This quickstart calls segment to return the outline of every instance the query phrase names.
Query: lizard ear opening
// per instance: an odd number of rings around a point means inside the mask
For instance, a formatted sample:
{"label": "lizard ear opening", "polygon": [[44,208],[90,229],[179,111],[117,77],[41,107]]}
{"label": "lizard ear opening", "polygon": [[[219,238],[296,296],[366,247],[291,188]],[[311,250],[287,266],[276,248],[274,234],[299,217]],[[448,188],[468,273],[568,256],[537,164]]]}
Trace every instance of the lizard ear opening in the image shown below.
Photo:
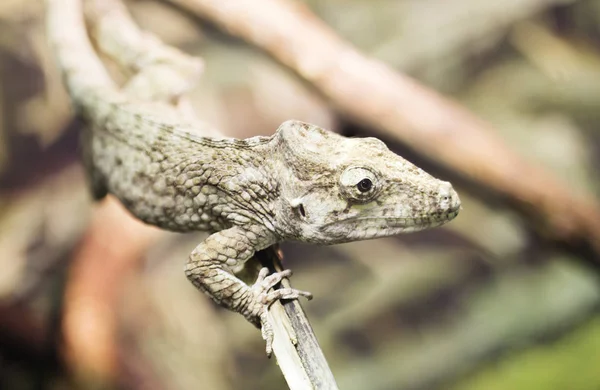
{"label": "lizard ear opening", "polygon": [[290,202],[290,205],[295,212],[299,214],[302,218],[305,218],[306,216],[306,212],[302,202],[301,203],[301,199],[294,199],[294,200]]}
{"label": "lizard ear opening", "polygon": [[299,206],[297,208],[301,216],[304,217],[306,216],[306,213],[303,205],[301,204],[299,204]]}

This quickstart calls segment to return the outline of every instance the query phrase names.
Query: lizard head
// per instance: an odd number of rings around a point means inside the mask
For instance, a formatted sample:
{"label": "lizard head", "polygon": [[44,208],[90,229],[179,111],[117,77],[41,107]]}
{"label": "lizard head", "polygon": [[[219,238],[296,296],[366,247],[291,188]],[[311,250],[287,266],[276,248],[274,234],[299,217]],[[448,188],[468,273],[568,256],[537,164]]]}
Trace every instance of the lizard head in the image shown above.
{"label": "lizard head", "polygon": [[287,121],[278,128],[276,136],[281,158],[279,171],[286,177],[281,180],[281,195],[277,209],[278,221],[283,228],[282,235],[289,239],[322,244],[332,244],[387,236],[416,231],[444,224],[458,215],[461,203],[457,194],[449,183],[435,178],[388,149],[383,142],[375,138],[347,138],[312,125],[296,121]]}

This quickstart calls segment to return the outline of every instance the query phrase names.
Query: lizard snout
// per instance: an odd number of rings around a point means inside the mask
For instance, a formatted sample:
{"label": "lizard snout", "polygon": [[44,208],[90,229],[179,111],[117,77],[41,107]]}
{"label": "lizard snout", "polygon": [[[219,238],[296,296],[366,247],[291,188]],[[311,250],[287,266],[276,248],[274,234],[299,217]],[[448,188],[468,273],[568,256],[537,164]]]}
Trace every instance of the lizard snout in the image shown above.
{"label": "lizard snout", "polygon": [[451,212],[457,212],[461,206],[461,202],[458,195],[449,182],[441,182],[441,183],[438,189],[438,204],[440,209]]}

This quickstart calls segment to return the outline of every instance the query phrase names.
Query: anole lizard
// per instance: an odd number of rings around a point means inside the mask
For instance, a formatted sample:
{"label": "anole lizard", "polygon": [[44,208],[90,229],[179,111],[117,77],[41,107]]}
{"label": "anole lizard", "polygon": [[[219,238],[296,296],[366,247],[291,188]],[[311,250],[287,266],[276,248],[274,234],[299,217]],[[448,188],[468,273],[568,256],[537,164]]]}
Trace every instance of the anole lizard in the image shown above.
{"label": "anole lizard", "polygon": [[84,162],[94,197],[101,198],[110,193],[117,197],[134,216],[147,223],[177,232],[208,231],[211,235],[191,252],[185,267],[185,273],[192,283],[219,304],[243,315],[252,323],[261,327],[267,353],[271,353],[272,333],[266,314],[269,305],[279,299],[295,299],[301,296],[311,297],[309,293],[289,288],[269,290],[291,272],[287,270],[269,275],[266,268],[262,269],[255,284],[249,286],[234,275],[258,251],[285,240],[292,240],[324,245],[376,238],[420,230],[441,225],[453,219],[459,212],[461,202],[450,183],[435,178],[388,149],[383,142],[375,138],[347,138],[313,125],[293,120],[283,123],[272,136],[239,139],[198,136],[194,128],[175,115],[165,115],[165,105],[135,99],[116,86],[95,54],[86,35],[80,0],[48,0],[48,34],[76,111],[88,124],[83,136]]}

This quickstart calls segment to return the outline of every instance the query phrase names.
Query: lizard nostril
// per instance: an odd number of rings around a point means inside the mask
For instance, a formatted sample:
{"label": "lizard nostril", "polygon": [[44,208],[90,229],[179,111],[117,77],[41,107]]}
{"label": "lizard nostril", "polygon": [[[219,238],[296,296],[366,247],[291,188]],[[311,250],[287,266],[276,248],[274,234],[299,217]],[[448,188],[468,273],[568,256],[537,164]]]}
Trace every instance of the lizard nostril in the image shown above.
{"label": "lizard nostril", "polygon": [[441,182],[438,188],[438,201],[440,202],[440,206],[445,209],[454,209],[460,207],[460,202],[458,196],[450,183],[446,182]]}

